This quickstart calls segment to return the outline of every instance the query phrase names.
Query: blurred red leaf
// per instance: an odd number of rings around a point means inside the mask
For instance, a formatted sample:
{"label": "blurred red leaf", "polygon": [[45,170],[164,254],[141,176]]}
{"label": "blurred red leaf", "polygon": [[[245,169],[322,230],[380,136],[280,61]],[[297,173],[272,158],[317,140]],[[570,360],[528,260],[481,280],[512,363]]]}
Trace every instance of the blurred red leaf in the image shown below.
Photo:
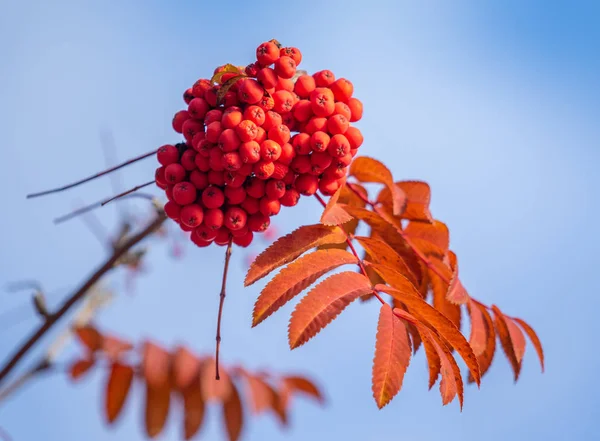
{"label": "blurred red leaf", "polygon": [[125,365],[117,362],[113,362],[106,387],[105,404],[106,417],[109,423],[113,423],[120,413],[130,390],[134,374],[134,370],[131,366]]}

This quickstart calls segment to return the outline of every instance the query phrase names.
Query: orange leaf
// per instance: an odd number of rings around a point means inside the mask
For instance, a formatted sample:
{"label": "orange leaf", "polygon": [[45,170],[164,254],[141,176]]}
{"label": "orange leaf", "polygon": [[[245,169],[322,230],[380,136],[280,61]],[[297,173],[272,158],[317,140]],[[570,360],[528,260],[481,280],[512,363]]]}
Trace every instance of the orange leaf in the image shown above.
{"label": "orange leaf", "polygon": [[223,404],[223,417],[229,440],[234,441],[238,440],[240,436],[243,423],[243,409],[238,390],[231,380],[230,385],[231,393],[227,399]]}
{"label": "orange leaf", "polygon": [[344,250],[332,249],[317,251],[303,256],[282,269],[265,287],[256,301],[253,313],[253,327],[257,325],[294,297],[324,274],[342,265],[359,263],[355,256]]}
{"label": "orange leaf", "polygon": [[102,350],[107,357],[112,360],[115,361],[119,359],[123,353],[130,351],[134,347],[131,343],[110,335],[106,335],[103,340],[102,346]]}
{"label": "orange leaf", "polygon": [[450,267],[452,270],[452,277],[446,295],[446,299],[452,303],[457,304],[463,304],[469,301],[469,296],[466,290],[462,284],[459,279],[458,266],[457,258],[455,253],[451,251],[448,251],[448,256]]}
{"label": "orange leaf", "polygon": [[384,279],[387,284],[396,289],[421,298],[421,296],[419,292],[411,281],[403,275],[397,272],[393,269],[385,265],[368,263],[367,267],[371,268]]}
{"label": "orange leaf", "polygon": [[275,269],[295,259],[302,254],[310,249],[322,244],[331,243],[341,243],[346,241],[346,236],[343,230],[339,227],[333,227],[320,224],[303,226],[295,230],[291,233],[282,237],[277,240],[258,256],[251,265],[245,279],[244,286],[248,286],[267,275]]}
{"label": "orange leaf", "polygon": [[171,356],[167,351],[151,342],[148,341],[144,343],[143,349],[142,372],[148,384],[157,387],[165,385],[169,386],[169,376],[170,372]]}
{"label": "orange leaf", "polygon": [[422,340],[419,333],[417,328],[414,324],[410,323],[405,323],[406,326],[408,331],[411,338],[411,342],[413,354],[417,354],[416,353],[420,346],[422,342]]}
{"label": "orange leaf", "polygon": [[544,371],[544,355],[542,346],[541,342],[536,333],[531,326],[530,326],[525,322],[518,318],[513,319],[520,325],[527,334],[537,352],[540,362],[543,373]]}
{"label": "orange leaf", "polygon": [[81,378],[84,374],[88,372],[90,368],[95,364],[95,360],[91,358],[87,359],[81,359],[77,360],[70,366],[69,370],[69,374],[72,380],[77,380]]}
{"label": "orange leaf", "polygon": [[173,382],[176,389],[181,390],[186,389],[193,381],[197,379],[200,369],[201,361],[185,347],[179,346],[176,349],[173,355],[172,366],[172,373],[174,381]]}
{"label": "orange leaf", "polygon": [[440,221],[434,220],[433,223],[409,222],[404,231],[410,242],[426,255],[433,255],[442,259],[447,254],[449,245],[449,231],[446,225]]}
{"label": "orange leaf", "polygon": [[258,415],[266,410],[271,409],[278,418],[281,424],[287,425],[287,414],[282,402],[280,394],[268,383],[259,376],[257,375],[253,375],[242,369],[241,371],[246,381],[249,391],[249,395],[251,399],[252,409],[253,413]]}
{"label": "orange leaf", "polygon": [[[433,296],[433,301],[432,303],[434,307],[452,321],[456,327],[460,329],[461,323],[461,307],[452,303],[447,300],[447,293],[449,290],[449,284],[444,282],[437,274],[431,271],[429,273],[431,289]],[[431,260],[435,262],[435,258]]]}
{"label": "orange leaf", "polygon": [[330,198],[325,207],[320,220],[321,223],[327,225],[340,225],[345,223],[353,219],[341,206],[337,203],[344,185],[337,190]]}
{"label": "orange leaf", "polygon": [[131,366],[125,365],[118,362],[114,362],[111,367],[110,375],[106,387],[106,393],[105,404],[106,416],[109,423],[113,423],[120,413],[128,395],[132,382],[134,374],[134,370]]}
{"label": "orange leaf", "polygon": [[290,348],[294,349],[305,343],[339,315],[349,304],[360,296],[372,291],[370,280],[361,274],[353,272],[343,272],[331,276],[316,286],[299,302],[291,316],[288,332]]}
{"label": "orange leaf", "polygon": [[[426,182],[418,181],[399,181],[394,184],[404,192],[406,199],[406,205],[401,217],[412,221],[431,222],[433,221],[429,208],[430,200],[430,187]],[[389,189],[385,188],[379,194],[377,201],[386,204],[391,202],[391,195]]]}
{"label": "orange leaf", "polygon": [[199,377],[197,374],[192,381],[182,392],[184,411],[184,436],[186,440],[191,439],[198,431],[202,425],[205,413],[205,404],[201,387],[201,382]]}
{"label": "orange leaf", "polygon": [[212,83],[221,83],[221,80],[224,75],[228,73],[240,73],[239,68],[231,64],[225,64],[220,70],[220,71],[214,74],[210,81]]}
{"label": "orange leaf", "polygon": [[[362,208],[365,207],[366,203],[363,199],[356,195],[353,191],[349,189],[347,185],[343,185],[337,202],[339,204],[346,204]],[[359,221],[358,219],[353,218],[340,226],[348,235],[353,235],[358,227]],[[338,244],[325,244],[318,247],[319,250],[326,249],[333,249],[333,248],[346,250],[349,245],[345,242]],[[354,184],[354,188],[365,195],[367,194],[366,190],[359,184]]]}
{"label": "orange leaf", "polygon": [[155,386],[146,380],[146,395],[145,418],[145,426],[148,437],[153,438],[162,432],[169,412],[170,400],[170,389],[168,383],[162,383]]}
{"label": "orange leaf", "polygon": [[482,312],[475,302],[471,300],[467,305],[467,308],[470,316],[471,324],[471,328],[469,342],[476,356],[480,356],[485,350],[487,346],[487,336],[486,323]]}
{"label": "orange leaf", "polygon": [[459,330],[450,320],[422,299],[395,289],[385,285],[377,285],[374,290],[386,292],[406,305],[411,313],[421,321],[427,323],[437,331],[461,356],[478,384],[480,379],[480,371],[477,359],[471,347]]}
{"label": "orange leaf", "polygon": [[430,338],[429,333],[427,328],[421,327],[417,327],[419,331],[425,351],[428,363],[429,373],[429,382],[428,386],[430,390],[435,384],[441,370],[441,361],[436,348],[433,344]]}
{"label": "orange leaf", "polygon": [[463,406],[464,391],[464,387],[459,367],[447,346],[434,332],[421,325],[423,339],[429,339],[431,344],[436,351],[440,361],[440,370],[442,377],[440,384],[440,391],[442,398],[443,405],[447,405],[458,395],[461,411]]}
{"label": "orange leaf", "polygon": [[376,344],[372,372],[372,391],[377,405],[380,409],[387,405],[400,390],[406,370],[410,362],[411,352],[406,326],[394,314],[391,307],[385,303],[381,305],[376,338]]}
{"label": "orange leaf", "polygon": [[[496,305],[492,305],[492,310],[494,314],[494,323],[503,349],[514,371],[514,381],[517,381],[520,373],[521,365],[520,359],[517,354],[517,350],[515,347],[515,343],[512,339],[511,331],[510,331],[507,319]],[[523,341],[524,343],[524,336]]]}
{"label": "orange leaf", "polygon": [[391,199],[393,210],[393,214],[397,216],[401,214],[406,203],[406,197],[404,193],[399,187],[394,184],[392,174],[384,164],[379,161],[369,157],[356,157],[350,166],[349,174],[362,182],[368,182],[381,183],[385,185],[389,188],[391,195]]}
{"label": "orange leaf", "polygon": [[299,392],[309,397],[316,399],[319,403],[323,404],[325,399],[315,384],[306,378],[298,376],[287,376],[282,378],[282,393],[281,391],[283,405],[285,408],[288,406],[290,397],[293,393]]}
{"label": "orange leaf", "polygon": [[224,83],[221,86],[217,92],[217,103],[220,105],[223,99],[232,86],[243,78],[247,77],[248,76],[244,74],[240,74],[233,77],[229,79]]}
{"label": "orange leaf", "polygon": [[512,344],[515,351],[515,355],[519,364],[521,364],[525,351],[526,344],[525,337],[521,329],[517,325],[511,318],[504,316],[508,328]]}
{"label": "orange leaf", "polygon": [[[496,348],[496,334],[494,326],[494,321],[484,305],[476,301],[471,299],[471,301],[480,311],[484,320],[486,336],[486,343],[484,352],[477,356],[482,376],[488,371],[492,363]],[[469,375],[469,383],[473,382],[473,378]]]}
{"label": "orange leaf", "polygon": [[356,236],[355,238],[360,244],[369,254],[374,262],[383,264],[406,278],[408,278],[413,285],[417,284],[416,276],[410,269],[402,257],[389,245],[383,241],[375,238],[369,237]]}
{"label": "orange leaf", "polygon": [[103,341],[103,337],[96,329],[96,328],[90,325],[85,325],[87,326],[78,327],[73,330],[83,345],[87,348],[92,352],[99,351],[102,347]]}
{"label": "orange leaf", "polygon": [[232,382],[227,371],[220,366],[220,380],[215,380],[215,374],[216,370],[214,358],[210,357],[202,361],[200,373],[200,377],[202,385],[203,397],[206,402],[213,401],[225,401],[228,399],[232,392],[231,386]]}

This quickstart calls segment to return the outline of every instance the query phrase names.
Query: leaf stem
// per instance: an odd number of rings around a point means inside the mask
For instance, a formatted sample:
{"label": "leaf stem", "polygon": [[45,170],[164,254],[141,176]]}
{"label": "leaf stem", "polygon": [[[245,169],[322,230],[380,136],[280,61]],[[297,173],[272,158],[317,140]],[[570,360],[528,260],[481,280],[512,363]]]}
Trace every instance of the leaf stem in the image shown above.
{"label": "leaf stem", "polygon": [[227,246],[225,257],[225,261],[222,280],[222,285],[220,295],[217,324],[216,337],[215,360],[215,379],[220,380],[219,364],[219,360],[221,337],[221,325],[224,302],[226,295],[226,287],[229,264],[232,252],[232,237],[230,237],[229,242]]}

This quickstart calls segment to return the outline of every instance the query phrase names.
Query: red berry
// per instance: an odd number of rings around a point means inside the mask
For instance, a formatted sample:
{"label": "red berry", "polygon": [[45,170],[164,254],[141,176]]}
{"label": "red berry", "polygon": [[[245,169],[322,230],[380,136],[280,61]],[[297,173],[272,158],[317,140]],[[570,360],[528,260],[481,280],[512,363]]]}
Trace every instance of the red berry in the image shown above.
{"label": "red berry", "polygon": [[174,163],[165,167],[165,180],[170,184],[175,184],[180,182],[184,180],[186,176],[186,171],[182,165],[178,163]]}
{"label": "red berry", "polygon": [[247,219],[247,214],[242,208],[238,207],[231,207],[225,212],[224,225],[231,230],[237,230],[242,228],[246,225]]}
{"label": "red berry", "polygon": [[248,65],[247,65],[244,70],[246,74],[247,75],[251,77],[255,77],[260,69],[260,65],[259,67],[256,63],[252,63]]}
{"label": "red berry", "polygon": [[169,201],[165,203],[164,208],[165,214],[170,218],[174,220],[178,221],[180,216],[181,206],[174,202],[170,201]]}
{"label": "red berry", "polygon": [[336,101],[345,102],[347,103],[351,97],[353,93],[353,84],[348,80],[344,78],[340,78],[332,83],[329,87],[333,94]]}
{"label": "red berry", "polygon": [[337,134],[332,137],[330,142],[328,146],[328,150],[329,154],[333,157],[341,157],[349,154],[350,150],[350,144],[345,136],[341,134]]}
{"label": "red berry", "polygon": [[204,131],[204,124],[198,120],[190,118],[183,123],[182,129],[182,133],[190,146],[193,138],[196,134]]}
{"label": "red berry", "polygon": [[212,148],[216,146],[215,144],[205,139],[200,141],[199,141],[195,149],[197,151],[199,155],[204,157],[207,158],[209,157],[209,153]]}
{"label": "red berry", "polygon": [[267,66],[273,63],[278,59],[280,55],[280,51],[276,44],[272,42],[265,42],[258,46],[256,50],[256,57],[258,62],[263,66]]}
{"label": "red berry", "polygon": [[192,183],[184,181],[176,184],[173,188],[173,197],[175,202],[181,205],[187,205],[192,203],[196,200],[197,191],[195,187]]}
{"label": "red berry", "polygon": [[282,145],[286,143],[290,140],[291,136],[290,130],[287,125],[283,124],[271,128],[268,132],[268,138],[276,142],[280,145]]}
{"label": "red berry", "polygon": [[302,75],[298,77],[294,86],[294,92],[301,98],[305,99],[309,97],[312,92],[316,87],[315,79],[311,76],[307,75]]}
{"label": "red berry", "polygon": [[296,65],[300,64],[302,60],[302,55],[299,49],[294,47],[286,47],[280,49],[280,56],[286,56],[291,57],[294,61]]}
{"label": "red berry", "polygon": [[264,180],[268,179],[272,175],[274,171],[274,162],[268,161],[262,159],[253,166],[253,170],[257,178]]}
{"label": "red berry", "polygon": [[240,174],[239,171],[235,172],[224,171],[224,183],[227,187],[232,188],[238,188],[242,186],[246,179],[246,175]]}
{"label": "red berry", "polygon": [[188,111],[186,110],[183,110],[176,112],[172,120],[172,126],[174,130],[178,133],[182,133],[183,128],[183,124],[191,117]]}
{"label": "red berry", "polygon": [[267,139],[267,135],[265,129],[262,127],[257,127],[257,135],[255,139],[253,140],[260,144],[261,143],[266,139]]}
{"label": "red berry", "polygon": [[251,215],[257,213],[259,210],[259,200],[253,197],[247,196],[241,204],[241,206],[247,213]]}
{"label": "red berry", "polygon": [[218,147],[224,152],[232,152],[238,149],[238,148],[241,143],[241,141],[237,134],[235,130],[231,129],[225,129],[220,135],[218,141]]}
{"label": "red berry", "polygon": [[305,122],[309,120],[313,116],[312,105],[309,100],[303,99],[296,103],[293,109],[293,115],[296,120],[301,122]]}
{"label": "red berry", "polygon": [[245,226],[239,229],[234,230],[230,230],[231,234],[231,235],[234,239],[240,237],[244,236],[250,231],[246,224]]}
{"label": "red berry", "polygon": [[210,108],[209,104],[202,98],[193,98],[189,103],[188,108],[188,112],[191,117],[199,120],[203,120]]}
{"label": "red berry", "polygon": [[285,194],[280,198],[280,203],[284,206],[291,207],[295,206],[298,202],[300,197],[300,194],[296,189],[293,188],[286,190]]}
{"label": "red berry", "polygon": [[310,156],[312,168],[311,171],[312,174],[319,175],[323,173],[327,167],[331,166],[332,160],[331,155],[327,152],[313,152]]}
{"label": "red berry", "polygon": [[312,107],[313,113],[317,116],[321,117],[325,117],[330,115],[334,113],[335,107],[335,99],[333,94],[330,90],[326,88],[318,87],[312,93],[311,91],[310,100]]}
{"label": "red berry", "polygon": [[193,95],[197,98],[202,98],[207,90],[211,88],[212,86],[209,80],[207,79],[200,79],[193,84],[192,91]]}
{"label": "red berry", "polygon": [[254,198],[259,199],[265,194],[265,184],[264,180],[261,180],[257,178],[250,178],[245,185],[246,191],[248,195]]}
{"label": "red berry", "polygon": [[363,112],[363,105],[361,101],[356,98],[350,98],[348,101],[348,106],[350,110],[351,114],[349,118],[350,122],[354,122],[358,121],[362,118]]}
{"label": "red berry", "polygon": [[335,77],[333,73],[329,70],[323,70],[315,73],[313,76],[314,79],[317,87],[326,87],[333,83],[335,81]]}
{"label": "red berry", "polygon": [[234,129],[243,119],[243,115],[241,111],[237,110],[229,110],[232,108],[228,108],[224,113],[222,117],[221,122],[222,126],[227,129]]}
{"label": "red berry", "polygon": [[206,140],[210,141],[212,143],[216,144],[219,140],[219,138],[223,130],[222,125],[220,121],[216,121],[209,123],[206,129]]}
{"label": "red berry", "polygon": [[281,125],[283,122],[281,115],[274,111],[270,110],[265,113],[265,120],[262,126],[262,128],[266,131],[270,130],[273,126],[274,127]]}
{"label": "red berry", "polygon": [[340,185],[339,184],[337,180],[325,179],[321,179],[319,182],[319,191],[323,194],[327,196],[330,196],[334,194],[338,189]]}
{"label": "red berry", "polygon": [[260,159],[261,146],[255,141],[249,141],[241,144],[239,151],[240,157],[243,163],[253,164],[259,161]]}
{"label": "red berry", "polygon": [[290,169],[288,172],[282,179],[288,188],[295,182],[296,177],[296,173],[292,170]]}
{"label": "red berry", "polygon": [[234,235],[233,239],[233,243],[241,247],[246,247],[250,245],[253,240],[253,235],[252,231],[248,231],[245,235],[236,237]]}
{"label": "red berry", "polygon": [[[208,178],[209,184],[216,186],[222,187],[225,183],[224,171],[210,170],[208,173]],[[225,173],[229,173],[230,172],[225,172]]]}
{"label": "red berry", "polygon": [[258,72],[256,76],[257,80],[267,89],[276,87],[277,82],[277,75],[273,69],[268,67],[265,67]]}
{"label": "red berry", "polygon": [[225,168],[223,164],[223,153],[221,149],[217,147],[215,147],[210,150],[209,155],[209,163],[211,171],[223,171]]}
{"label": "red berry", "polygon": [[318,186],[318,178],[311,174],[302,174],[297,177],[294,185],[298,192],[303,195],[310,196],[317,192]]}
{"label": "red berry", "polygon": [[213,86],[205,92],[204,97],[204,98],[211,107],[216,107],[217,105],[218,97],[217,99],[218,91],[221,87],[220,85],[218,86]]}
{"label": "red berry", "polygon": [[230,232],[227,228],[223,227],[217,231],[217,234],[214,240],[214,243],[220,246],[223,246],[228,245],[230,238]]}
{"label": "red berry", "polygon": [[330,167],[325,170],[323,174],[322,179],[331,180],[335,180],[344,176],[347,170],[343,164],[339,165],[337,160],[335,160]]}
{"label": "red berry", "polygon": [[174,202],[173,193],[173,189],[174,185],[167,185],[167,186],[165,189],[165,194],[168,200],[172,202]]}
{"label": "red berry", "polygon": [[189,227],[194,228],[198,226],[202,223],[204,214],[202,207],[196,204],[190,204],[181,208],[180,215],[180,222]]}
{"label": "red berry", "polygon": [[217,229],[221,227],[220,226],[216,229],[211,228],[207,225],[205,220],[205,223],[202,224],[195,229],[193,234],[197,235],[201,240],[211,242],[215,238],[217,234]]}
{"label": "red berry", "polygon": [[265,111],[258,106],[254,105],[247,107],[243,114],[244,120],[249,120],[253,122],[258,126],[260,126],[264,123],[265,119]]}
{"label": "red berry", "polygon": [[158,168],[155,171],[155,181],[158,187],[163,188],[163,189],[167,187],[168,183],[165,176],[165,168],[167,168],[163,166]]}
{"label": "red berry", "polygon": [[176,163],[179,159],[179,152],[177,148],[173,145],[168,144],[160,147],[157,152],[157,159],[160,164],[164,166],[171,165],[169,164]]}
{"label": "red berry", "polygon": [[273,110],[279,113],[286,113],[291,111],[294,106],[294,98],[291,92],[285,90],[281,90],[274,93],[273,98],[274,102],[274,106]]}
{"label": "red berry", "polygon": [[195,189],[201,190],[205,189],[209,185],[207,173],[196,170],[193,170],[190,174],[189,179],[192,184],[197,188]]}
{"label": "red berry", "polygon": [[295,156],[296,154],[293,146],[289,143],[284,143],[286,144],[281,145],[281,153],[279,159],[278,157],[278,162],[279,162],[285,165],[289,165]]}
{"label": "red berry", "polygon": [[340,102],[336,102],[334,108],[334,115],[338,114],[343,115],[346,119],[350,120],[351,118],[351,110],[347,103]]}
{"label": "red berry", "polygon": [[285,79],[289,79],[293,77],[296,72],[297,67],[295,61],[290,57],[284,55],[275,61],[274,65],[274,69],[277,75],[281,78]]}
{"label": "red berry", "polygon": [[256,124],[252,121],[247,119],[240,122],[240,124],[236,128],[236,133],[239,138],[242,142],[246,142],[254,140],[258,134],[258,128]]}
{"label": "red berry", "polygon": [[204,225],[211,230],[218,230],[223,225],[224,219],[224,215],[222,210],[218,208],[213,208],[211,209],[205,210],[204,217]]}
{"label": "red berry", "polygon": [[333,135],[342,134],[346,132],[349,127],[350,122],[346,117],[340,114],[336,114],[328,118],[327,128],[329,133]]}
{"label": "red berry", "polygon": [[241,168],[237,171],[238,174],[245,177],[250,176],[253,172],[253,164],[249,163],[245,163],[247,164],[243,164]]}
{"label": "red berry", "polygon": [[351,149],[357,149],[362,145],[363,141],[363,136],[359,129],[353,126],[349,127],[344,135],[347,139],[350,145]]}
{"label": "red berry", "polygon": [[294,136],[292,140],[292,145],[297,155],[308,155],[312,150],[311,144],[310,139],[311,141],[311,136],[307,133],[299,133]]}
{"label": "red berry", "polygon": [[199,170],[203,172],[207,172],[210,170],[209,159],[201,154],[197,154],[194,159],[195,164],[198,169]]}
{"label": "red berry", "polygon": [[246,190],[242,187],[231,187],[227,186],[224,191],[224,194],[226,198],[228,203],[234,205],[241,204],[245,200],[246,196]]}
{"label": "red berry", "polygon": [[[281,147],[279,143],[273,140],[269,139],[264,141],[263,141],[260,147],[261,151],[261,158],[265,161],[270,162],[274,162],[280,157],[281,153]],[[272,174],[272,172],[268,175]]]}
{"label": "red berry", "polygon": [[276,215],[280,212],[281,205],[278,199],[271,199],[265,196],[266,197],[261,198],[259,202],[259,208],[261,213],[266,216],[272,216]]}
{"label": "red berry", "polygon": [[266,196],[270,199],[280,199],[284,194],[286,190],[286,184],[281,180],[271,179],[266,182],[265,189]]}
{"label": "red berry", "polygon": [[270,218],[266,215],[259,212],[248,217],[247,224],[250,230],[254,232],[263,232],[269,228],[270,224]]}
{"label": "red berry", "polygon": [[229,152],[224,154],[222,158],[222,163],[225,169],[229,171],[235,171],[240,169],[243,163],[239,153],[234,151],[235,152]]}
{"label": "red berry", "polygon": [[223,113],[223,111],[219,109],[213,109],[208,112],[207,113],[204,120],[205,125],[207,126],[214,122],[221,122]]}
{"label": "red berry", "polygon": [[184,151],[181,157],[180,162],[184,169],[188,171],[192,171],[192,170],[196,169],[195,158],[197,154],[194,150],[190,149],[189,149],[185,151]]}
{"label": "red berry", "polygon": [[255,80],[251,78],[249,78],[242,80],[238,90],[238,96],[240,100],[245,103],[252,104],[256,104],[263,98],[264,94],[264,88]]}
{"label": "red berry", "polygon": [[197,235],[193,233],[190,237],[191,242],[195,244],[196,246],[201,247],[207,247],[211,245],[212,241],[207,241],[203,240]]}
{"label": "red berry", "polygon": [[290,167],[293,171],[299,174],[303,174],[308,173],[312,170],[312,166],[310,158],[308,155],[300,155],[302,156],[297,156],[291,161]]}
{"label": "red berry", "polygon": [[289,167],[279,161],[278,161],[274,163],[274,171],[272,175],[271,176],[273,179],[280,180],[288,173]]}
{"label": "red berry", "polygon": [[223,191],[219,188],[215,186],[208,186],[202,193],[202,201],[205,207],[210,209],[213,208],[217,208],[223,205],[225,197]]}

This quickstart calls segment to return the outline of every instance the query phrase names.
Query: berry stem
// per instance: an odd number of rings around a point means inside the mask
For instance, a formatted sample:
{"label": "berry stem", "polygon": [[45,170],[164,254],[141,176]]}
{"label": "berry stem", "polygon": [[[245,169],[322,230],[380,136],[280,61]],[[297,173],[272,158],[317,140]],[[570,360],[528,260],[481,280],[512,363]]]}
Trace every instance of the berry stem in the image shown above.
{"label": "berry stem", "polygon": [[167,218],[163,211],[160,210],[153,221],[137,234],[132,236],[119,247],[115,249],[110,257],[70,296],[67,299],[63,304],[44,321],[16,351],[4,365],[0,371],[0,386],[21,360],[60,319],[76,304],[83,299],[90,289],[107,273],[111,270],[116,267],[116,263],[134,246],[157,230]]}
{"label": "berry stem", "polygon": [[224,305],[224,301],[226,296],[226,287],[229,264],[232,252],[232,237],[230,237],[225,256],[225,260],[220,297],[218,314],[216,336],[215,367],[216,368],[215,375],[215,380],[220,380],[219,365],[219,358],[221,338],[221,328],[222,314]]}
{"label": "berry stem", "polygon": [[117,170],[127,166],[140,160],[144,159],[157,153],[158,149],[152,151],[131,159],[125,162],[89,177],[83,179],[75,182],[68,185],[44,191],[36,193],[29,194],[25,197],[28,199],[42,196],[63,191],[72,188],[100,177],[113,172]]}

